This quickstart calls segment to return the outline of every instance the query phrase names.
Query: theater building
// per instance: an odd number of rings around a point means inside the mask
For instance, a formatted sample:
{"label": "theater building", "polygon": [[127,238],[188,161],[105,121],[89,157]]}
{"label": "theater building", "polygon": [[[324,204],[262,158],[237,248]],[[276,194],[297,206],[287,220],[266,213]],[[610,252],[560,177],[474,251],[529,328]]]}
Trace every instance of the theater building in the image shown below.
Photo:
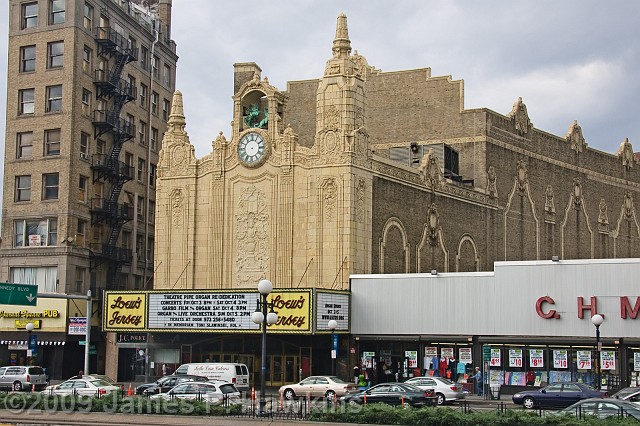
{"label": "theater building", "polygon": [[[591,149],[578,121],[567,123],[567,135],[556,136],[534,127],[535,111],[528,111],[524,100],[514,95],[515,103],[498,112],[484,108],[464,109],[464,81],[447,76],[432,76],[429,68],[385,72],[368,63],[366,57],[352,50],[346,15],[339,15],[332,45],[328,34],[325,72],[316,79],[288,82],[285,89],[273,86],[256,62],[234,63],[233,99],[228,104],[234,115],[230,133],[217,132],[209,154],[197,159],[186,129],[188,118],[184,114],[182,93],[175,92],[158,162],[155,219],[154,291],[209,292],[255,292],[259,279],[267,277],[278,291],[350,290],[350,275],[374,274],[469,273],[492,273],[496,261],[525,261],[640,257],[640,230],[634,205],[640,182],[640,172],[630,141],[621,141],[619,152],[611,154]],[[221,330],[209,334],[184,332],[168,327],[153,331],[147,344],[150,356],[155,345],[190,348],[177,354],[176,362],[211,360],[215,352],[231,359],[239,353],[259,354],[259,340]],[[297,336],[282,335],[278,356],[293,357],[293,371],[301,371],[305,357],[312,357],[310,372],[327,372],[329,336],[319,339],[312,329]],[[338,352],[338,370],[348,374],[351,351],[357,350],[342,338]],[[499,302],[479,293],[472,308],[475,319]],[[456,312],[457,299],[444,297],[441,302]],[[420,303],[424,293],[404,295],[412,303]],[[389,290],[380,290],[374,294],[384,304]],[[108,350],[117,361],[116,337]],[[269,366],[273,371],[281,361],[270,357]],[[279,375],[271,384],[288,381],[287,375]],[[361,309],[350,312],[358,325]],[[256,355],[250,369],[260,371]],[[464,331],[463,343],[476,334]],[[385,332],[367,328],[365,335]],[[443,322],[434,320],[433,326],[444,327]]]}

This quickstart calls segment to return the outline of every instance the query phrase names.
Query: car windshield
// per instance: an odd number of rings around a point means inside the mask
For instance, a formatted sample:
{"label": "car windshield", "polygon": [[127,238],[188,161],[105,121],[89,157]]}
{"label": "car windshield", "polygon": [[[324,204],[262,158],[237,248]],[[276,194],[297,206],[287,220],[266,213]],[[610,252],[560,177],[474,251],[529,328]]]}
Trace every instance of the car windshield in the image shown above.
{"label": "car windshield", "polygon": [[224,394],[239,392],[237,390],[233,384],[222,384],[220,385],[219,386],[219,390]]}
{"label": "car windshield", "polygon": [[350,383],[343,380],[336,376],[330,376],[327,378],[336,383],[343,384],[348,384]]}
{"label": "car windshield", "polygon": [[107,382],[103,380],[99,379],[94,379],[96,380],[91,380],[90,383],[95,386],[98,387],[110,386],[111,385]]}

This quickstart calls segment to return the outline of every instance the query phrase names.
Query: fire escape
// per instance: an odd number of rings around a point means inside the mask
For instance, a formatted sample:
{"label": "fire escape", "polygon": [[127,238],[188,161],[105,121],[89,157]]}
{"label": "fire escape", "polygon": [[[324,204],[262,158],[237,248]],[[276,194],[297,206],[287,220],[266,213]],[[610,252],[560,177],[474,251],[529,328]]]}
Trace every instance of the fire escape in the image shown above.
{"label": "fire escape", "polygon": [[101,181],[105,182],[105,191],[102,198],[91,198],[91,225],[106,225],[107,231],[100,244],[91,247],[92,259],[92,269],[103,264],[108,265],[106,285],[108,289],[117,289],[123,265],[132,262],[132,250],[117,246],[119,236],[124,224],[133,218],[133,206],[128,203],[118,203],[123,185],[134,177],[134,167],[119,160],[123,145],[135,136],[135,124],[120,117],[123,106],[127,103],[136,99],[136,89],[121,77],[125,65],[137,59],[137,47],[112,28],[97,28],[95,39],[98,47],[97,54],[113,64],[110,70],[99,69],[95,71],[94,82],[97,98],[106,100],[109,107],[105,110],[93,110],[94,139],[106,134],[112,135],[113,142],[109,154],[94,154],[92,158],[93,182]]}

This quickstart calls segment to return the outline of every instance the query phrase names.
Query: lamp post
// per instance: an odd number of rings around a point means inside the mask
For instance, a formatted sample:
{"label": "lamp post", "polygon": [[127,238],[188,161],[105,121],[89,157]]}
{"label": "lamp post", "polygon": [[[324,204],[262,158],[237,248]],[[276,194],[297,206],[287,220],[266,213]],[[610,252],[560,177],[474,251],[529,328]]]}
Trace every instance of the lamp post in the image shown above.
{"label": "lamp post", "polygon": [[266,348],[266,337],[267,325],[271,325],[276,323],[278,318],[277,314],[273,311],[273,303],[267,303],[267,296],[273,291],[273,285],[269,280],[263,279],[258,284],[258,288],[261,298],[257,303],[256,311],[252,315],[252,321],[257,324],[261,324],[262,334],[262,356],[261,379],[259,407],[258,416],[266,416],[265,382],[267,369]]}
{"label": "lamp post", "polygon": [[603,316],[599,314],[596,314],[592,316],[591,320],[596,330],[596,348],[597,346],[596,355],[596,384],[595,388],[599,390],[601,389],[600,376],[600,368],[601,370],[600,361],[601,344],[600,341],[600,331],[599,329],[604,320]]}
{"label": "lamp post", "polygon": [[31,336],[33,331],[35,327],[33,323],[32,322],[28,322],[25,326],[25,328],[28,333],[28,347],[27,351],[26,364],[30,366],[30,359],[32,355],[31,342]]}
{"label": "lamp post", "polygon": [[335,374],[335,362],[337,355],[337,348],[336,341],[335,330],[338,326],[337,321],[332,319],[328,323],[328,327],[331,331],[331,373],[333,377]]}

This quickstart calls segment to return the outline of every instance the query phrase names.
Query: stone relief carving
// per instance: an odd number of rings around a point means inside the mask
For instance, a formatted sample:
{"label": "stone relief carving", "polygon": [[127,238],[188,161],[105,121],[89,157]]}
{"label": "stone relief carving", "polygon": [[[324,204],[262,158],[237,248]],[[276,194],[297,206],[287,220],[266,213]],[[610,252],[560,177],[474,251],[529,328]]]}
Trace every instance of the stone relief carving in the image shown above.
{"label": "stone relief carving", "polygon": [[335,105],[330,105],[325,108],[324,117],[324,125],[326,129],[337,130],[340,128],[340,113]]}
{"label": "stone relief carving", "polygon": [[623,205],[624,216],[627,221],[632,221],[634,216],[634,212],[633,197],[631,192],[626,190]]}
{"label": "stone relief carving", "polygon": [[573,205],[574,209],[579,210],[583,202],[582,183],[580,178],[574,178],[573,183],[573,192],[572,197]]}
{"label": "stone relief carving", "polygon": [[546,189],[545,196],[545,204],[544,208],[545,212],[550,213],[555,215],[556,211],[554,203],[554,193],[553,189],[551,185],[548,185]]}
{"label": "stone relief carving", "polygon": [[171,221],[174,227],[182,226],[183,220],[184,198],[183,191],[180,189],[174,189],[171,193],[170,197],[171,207]]}
{"label": "stone relief carving", "polygon": [[521,196],[523,196],[527,185],[528,185],[528,176],[527,165],[524,160],[518,160],[517,167],[516,177],[517,181],[517,188]]}
{"label": "stone relief carving", "polygon": [[355,207],[356,219],[360,224],[364,224],[365,218],[365,191],[366,185],[364,179],[359,179],[356,185],[356,205]]}
{"label": "stone relief carving", "polygon": [[496,182],[497,177],[495,169],[493,166],[490,166],[487,172],[487,186],[486,190],[489,195],[494,198],[498,198]]}
{"label": "stone relief carving", "polygon": [[585,149],[586,145],[585,139],[584,139],[581,127],[578,124],[576,119],[569,128],[568,132],[565,137],[565,138],[570,144],[571,149],[577,153],[581,153]]}
{"label": "stone relief carving", "polygon": [[621,158],[622,164],[625,168],[629,169],[632,168],[635,161],[632,145],[626,137],[624,141],[620,146],[617,152],[618,157]]}
{"label": "stone relief carving", "polygon": [[235,216],[236,226],[236,240],[237,248],[235,269],[238,283],[242,286],[254,283],[267,274],[270,260],[269,253],[270,234],[269,229],[270,219],[267,209],[266,197],[264,193],[254,186],[245,189],[240,195]]}
{"label": "stone relief carving", "polygon": [[438,160],[437,156],[433,152],[430,148],[428,153],[423,156],[420,163],[419,169],[421,176],[423,180],[427,186],[434,190],[440,186],[442,179],[442,174]]}
{"label": "stone relief carving", "polygon": [[598,226],[598,230],[601,232],[608,232],[609,222],[606,202],[603,197],[600,201],[599,205]]}
{"label": "stone relief carving", "polygon": [[337,186],[334,178],[330,178],[325,180],[322,186],[322,193],[323,207],[324,217],[328,222],[332,222],[336,217],[337,203]]}
{"label": "stone relief carving", "polygon": [[427,220],[426,224],[428,231],[429,244],[436,247],[438,240],[438,235],[440,227],[439,222],[439,217],[438,208],[436,204],[432,203],[428,210],[427,215]]}
{"label": "stone relief carving", "polygon": [[527,134],[532,126],[533,126],[529,118],[527,111],[526,105],[522,101],[522,97],[519,97],[517,101],[514,103],[512,111],[507,115],[515,123],[515,127],[517,134],[523,136]]}

